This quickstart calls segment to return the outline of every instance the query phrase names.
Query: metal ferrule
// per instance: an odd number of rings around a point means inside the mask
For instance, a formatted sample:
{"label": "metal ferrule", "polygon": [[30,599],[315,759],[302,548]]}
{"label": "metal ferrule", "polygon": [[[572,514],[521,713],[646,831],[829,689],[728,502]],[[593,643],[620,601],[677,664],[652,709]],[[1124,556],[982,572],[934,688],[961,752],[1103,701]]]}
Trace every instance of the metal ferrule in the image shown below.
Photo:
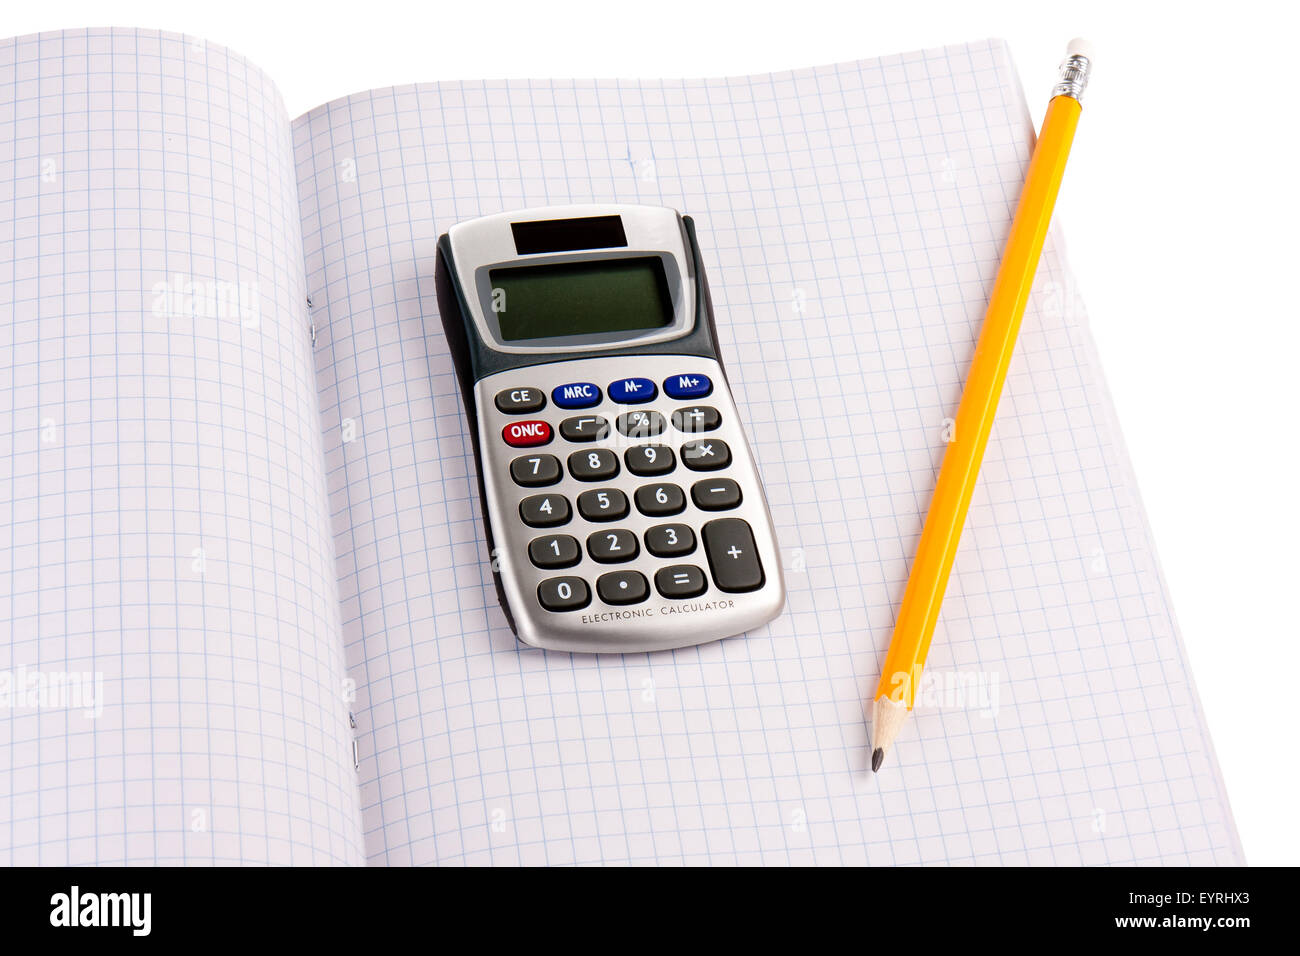
{"label": "metal ferrule", "polygon": [[1090,70],[1090,61],[1088,57],[1077,54],[1067,57],[1060,65],[1060,79],[1053,89],[1052,97],[1063,95],[1070,96],[1081,102],[1083,94],[1087,86]]}

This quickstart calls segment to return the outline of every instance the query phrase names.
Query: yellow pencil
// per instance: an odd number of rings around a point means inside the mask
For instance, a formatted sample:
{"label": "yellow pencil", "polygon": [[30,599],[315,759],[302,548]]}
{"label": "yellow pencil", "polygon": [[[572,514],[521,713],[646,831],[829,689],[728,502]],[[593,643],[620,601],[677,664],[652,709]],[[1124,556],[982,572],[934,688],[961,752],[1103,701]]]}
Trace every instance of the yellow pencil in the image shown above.
{"label": "yellow pencil", "polygon": [[949,577],[1059,189],[1081,110],[1081,101],[1093,58],[1085,40],[1071,41],[1033,153],[956,416],[953,437],[946,450],[872,706],[872,769],[877,772],[912,707]]}

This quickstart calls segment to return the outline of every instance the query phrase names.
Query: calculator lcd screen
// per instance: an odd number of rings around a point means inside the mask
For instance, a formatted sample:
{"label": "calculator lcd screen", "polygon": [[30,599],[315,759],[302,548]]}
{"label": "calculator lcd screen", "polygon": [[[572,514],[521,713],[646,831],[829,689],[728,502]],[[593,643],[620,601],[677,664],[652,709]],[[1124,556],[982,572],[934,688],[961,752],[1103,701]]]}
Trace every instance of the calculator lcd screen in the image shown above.
{"label": "calculator lcd screen", "polygon": [[487,304],[499,322],[501,338],[507,342],[567,336],[584,336],[667,327],[674,320],[671,295],[661,257],[642,256],[490,269],[489,278],[491,301]]}

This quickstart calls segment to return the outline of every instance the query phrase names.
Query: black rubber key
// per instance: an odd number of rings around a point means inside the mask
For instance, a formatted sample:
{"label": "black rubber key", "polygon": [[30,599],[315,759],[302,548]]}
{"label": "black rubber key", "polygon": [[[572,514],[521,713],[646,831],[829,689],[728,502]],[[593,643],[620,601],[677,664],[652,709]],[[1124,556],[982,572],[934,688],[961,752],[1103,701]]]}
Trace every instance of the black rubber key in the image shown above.
{"label": "black rubber key", "polygon": [[560,480],[561,472],[559,461],[554,455],[530,455],[517,458],[511,462],[510,471],[513,480],[519,485],[526,487],[538,487],[554,484]]}
{"label": "black rubber key", "polygon": [[739,506],[742,500],[741,488],[736,481],[725,478],[714,478],[696,482],[691,489],[692,500],[700,510],[712,511],[726,510]]}
{"label": "black rubber key", "polygon": [[687,442],[681,446],[681,456],[683,463],[692,470],[714,470],[723,468],[731,463],[731,455],[728,445],[720,439],[712,438]]}
{"label": "black rubber key", "polygon": [[592,521],[611,521],[624,517],[628,511],[628,502],[624,493],[618,489],[608,488],[584,492],[578,496],[578,509],[583,518]]}
{"label": "black rubber key", "polygon": [[669,599],[683,599],[698,596],[706,590],[707,585],[704,573],[700,568],[690,565],[675,565],[662,568],[655,573],[655,584],[660,594]]}
{"label": "black rubber key", "polygon": [[505,414],[525,414],[535,412],[544,408],[546,404],[545,393],[539,389],[523,387],[502,390],[496,395],[495,400],[496,407]]}
{"label": "black rubber key", "polygon": [[646,578],[637,571],[619,571],[607,573],[599,577],[596,582],[597,594],[604,603],[612,605],[623,605],[643,602],[649,595],[649,587]]}
{"label": "black rubber key", "polygon": [[705,406],[691,406],[675,410],[672,414],[672,424],[677,430],[688,433],[696,433],[705,432],[717,429],[721,423],[721,417],[716,408]]}
{"label": "black rubber key", "polygon": [[666,428],[665,418],[658,411],[634,411],[620,415],[615,422],[619,432],[625,436],[637,438],[650,437],[661,434]]}
{"label": "black rubber key", "polygon": [[587,539],[587,550],[593,560],[603,563],[617,563],[635,559],[639,554],[639,545],[637,537],[633,532],[623,529],[610,529],[592,533]]}
{"label": "black rubber key", "polygon": [[685,494],[679,486],[672,484],[654,484],[640,487],[635,493],[635,499],[639,512],[649,516],[665,516],[679,513],[685,509]]}
{"label": "black rubber key", "polygon": [[558,612],[581,609],[589,604],[591,599],[590,589],[586,581],[579,577],[565,576],[545,580],[538,585],[538,601],[545,609]]}
{"label": "black rubber key", "polygon": [[689,525],[674,523],[653,526],[646,530],[644,537],[647,550],[653,555],[659,557],[676,557],[688,554],[695,550],[696,544],[695,534]]}
{"label": "black rubber key", "polygon": [[572,417],[561,421],[559,428],[560,434],[565,439],[572,442],[588,442],[603,439],[609,435],[610,429],[608,420],[602,417],[589,415]]}
{"label": "black rubber key", "polygon": [[535,566],[545,569],[563,568],[572,566],[578,563],[581,557],[581,551],[577,540],[569,535],[557,534],[537,538],[530,542],[528,549],[530,559]]}
{"label": "black rubber key", "polygon": [[520,502],[519,511],[523,522],[532,527],[549,527],[561,525],[569,521],[571,516],[571,510],[568,500],[562,495],[556,494],[531,495]]}
{"label": "black rubber key", "polygon": [[600,448],[572,453],[568,459],[568,469],[574,478],[583,481],[597,481],[615,477],[619,472],[620,468],[617,455],[609,449]]}
{"label": "black rubber key", "polygon": [[651,476],[669,473],[675,468],[676,460],[673,450],[665,445],[641,445],[627,449],[624,458],[629,471],[638,476]]}
{"label": "black rubber key", "polygon": [[724,518],[711,521],[703,525],[702,534],[705,550],[714,581],[720,590],[733,593],[751,591],[761,588],[764,582],[764,574],[750,526],[741,518]]}

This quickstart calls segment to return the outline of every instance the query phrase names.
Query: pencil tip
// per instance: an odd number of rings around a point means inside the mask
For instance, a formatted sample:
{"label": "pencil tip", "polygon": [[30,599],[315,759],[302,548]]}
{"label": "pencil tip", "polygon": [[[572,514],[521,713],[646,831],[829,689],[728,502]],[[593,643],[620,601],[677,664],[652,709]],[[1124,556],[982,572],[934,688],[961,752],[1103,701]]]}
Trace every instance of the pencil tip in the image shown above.
{"label": "pencil tip", "polygon": [[872,759],[871,763],[873,772],[877,772],[882,764],[885,755],[883,748],[875,748],[872,754]]}

